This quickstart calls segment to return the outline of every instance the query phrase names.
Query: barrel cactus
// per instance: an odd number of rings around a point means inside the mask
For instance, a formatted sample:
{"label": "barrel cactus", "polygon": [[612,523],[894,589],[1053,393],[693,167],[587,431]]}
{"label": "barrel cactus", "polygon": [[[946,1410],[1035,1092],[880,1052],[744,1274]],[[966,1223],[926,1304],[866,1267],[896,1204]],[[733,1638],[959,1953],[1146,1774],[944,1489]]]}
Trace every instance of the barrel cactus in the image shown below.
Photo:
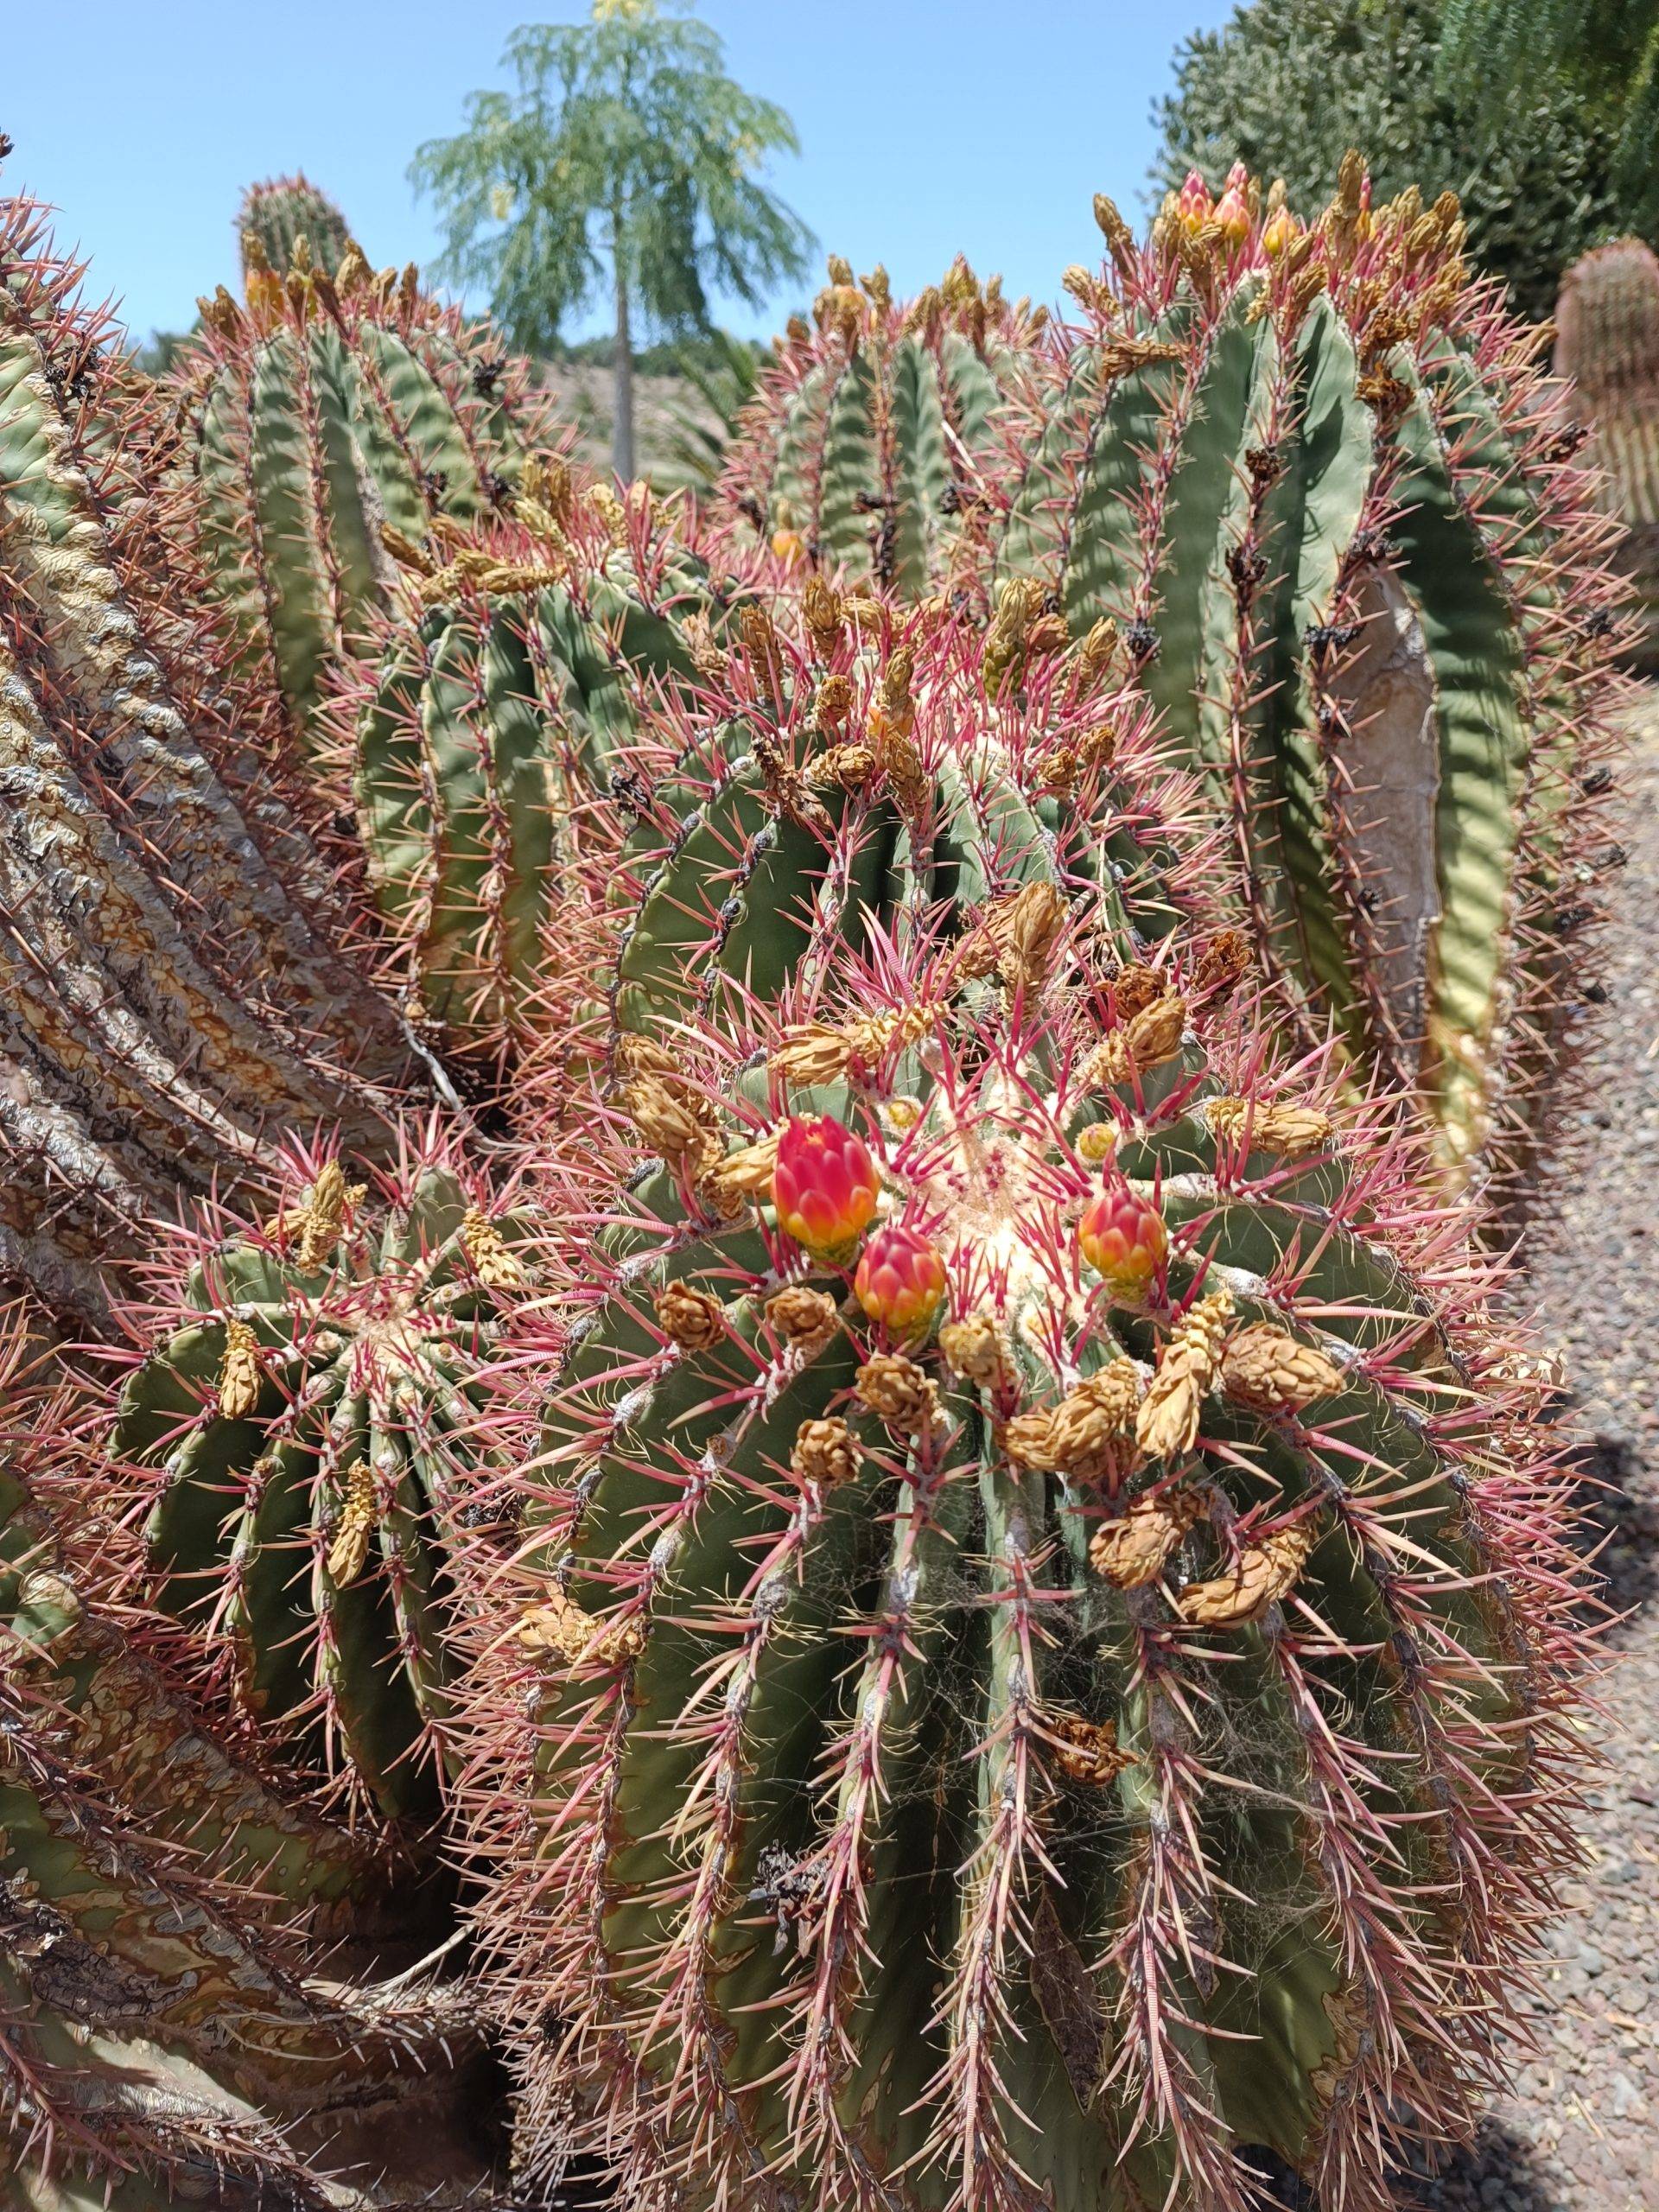
{"label": "barrel cactus", "polygon": [[942,578],[982,492],[982,470],[996,449],[996,412],[1006,386],[1029,353],[1045,313],[1002,301],[997,279],[982,287],[960,259],[943,282],[906,305],[894,302],[883,270],[855,284],[849,264],[832,257],[830,284],[816,302],[816,331],[794,320],[743,419],[720,490],[723,505],[745,518],[790,561],[850,582],[870,581],[908,598],[920,597]]}
{"label": "barrel cactus", "polygon": [[257,1172],[273,1158],[270,1128],[344,1127],[353,1141],[371,1143],[412,1063],[393,1010],[340,956],[334,940],[345,925],[326,868],[254,753],[261,726],[227,671],[231,642],[169,585],[158,549],[161,502],[146,457],[168,452],[170,435],[152,393],[130,387],[107,323],[79,301],[77,266],[54,252],[41,210],[15,199],[0,204],[0,809],[9,826],[0,855],[0,1132],[9,1166],[0,1186],[0,1276],[23,1279],[48,1303],[95,1322],[105,1317],[108,1272],[149,1239],[149,1218],[171,1207],[175,1192]]}
{"label": "barrel cactus", "polygon": [[392,941],[403,1002],[448,1059],[499,1069],[519,1046],[548,1029],[561,976],[591,992],[589,912],[604,904],[595,881],[616,853],[608,818],[596,806],[657,699],[667,690],[689,696],[696,679],[693,650],[699,634],[724,629],[739,583],[712,573],[696,537],[667,530],[639,489],[626,505],[601,485],[582,488],[561,461],[529,461],[514,518],[429,558],[407,548],[416,619],[387,622],[379,659],[343,686],[334,709],[340,743],[353,759],[355,806],[373,893]]}
{"label": "barrel cactus", "polygon": [[1575,1762],[1560,1714],[1582,1671],[1562,1493],[1457,1222],[1423,1205],[1420,1165],[1375,1112],[1343,1122],[1326,1069],[1275,1058],[1226,938],[1193,960],[1111,961],[1064,919],[1000,989],[963,983],[959,940],[919,929],[903,956],[879,935],[738,1028],[684,1029],[652,1078],[681,1110],[588,1249],[588,1307],[547,1402],[544,1453],[526,1476],[517,1646],[474,1706],[512,1792],[480,1789],[480,1819],[505,1868],[485,1917],[520,2042],[520,2161],[532,2175],[574,2139],[607,2164],[623,2201],[887,2212],[1111,2212],[1167,2202],[1243,2208],[1276,2157],[1345,2212],[1390,2204],[1383,2145],[1468,2126],[1565,1844],[1559,1812]]}
{"label": "barrel cactus", "polygon": [[1097,203],[1111,257],[1103,276],[1074,281],[1086,320],[1071,336],[1065,391],[1029,419],[1024,465],[1003,482],[995,573],[1003,596],[1053,592],[1076,634],[1107,616],[1118,622],[1147,694],[1209,786],[1236,850],[1237,902],[1270,971],[1316,1001],[1310,1033],[1333,1010],[1362,1063],[1421,1093],[1454,1166],[1503,1158],[1531,1110],[1527,1092],[1547,1075],[1574,982],[1565,940],[1594,910],[1583,885],[1599,861],[1582,801],[1605,784],[1611,620],[1603,563],[1608,537],[1532,359],[1538,343],[1465,269],[1455,200],[1425,208],[1414,190],[1375,210],[1361,163],[1350,156],[1335,202],[1306,228],[1236,169],[1216,204],[1195,177],[1138,246],[1109,200]]}
{"label": "barrel cactus", "polygon": [[422,295],[414,267],[375,274],[353,247],[333,275],[312,264],[303,235],[285,276],[264,264],[264,250],[252,239],[245,303],[224,290],[201,302],[202,332],[174,373],[176,398],[191,427],[191,453],[175,487],[175,530],[197,550],[239,634],[248,664],[282,696],[295,739],[309,745],[329,673],[366,633],[372,612],[388,606],[396,570],[383,533],[418,543],[435,526],[470,524],[507,505],[526,449],[547,433],[545,404],[531,391],[529,373],[483,326],[471,326]]}
{"label": "barrel cactus", "polygon": [[1632,585],[1637,624],[1631,658],[1647,673],[1659,664],[1659,257],[1640,239],[1627,238],[1590,251],[1566,273],[1556,313],[1555,373],[1572,385],[1566,403],[1571,416],[1592,434],[1588,456],[1604,474],[1599,496],[1623,528],[1616,563]]}
{"label": "barrel cactus", "polygon": [[[208,2202],[235,2212],[275,2202],[365,2212],[401,2202],[476,2203],[490,2169],[462,2120],[487,2092],[472,1999],[423,1974],[359,1979],[378,1939],[418,1958],[431,1899],[405,1876],[396,1887],[362,1844],[251,1762],[218,1731],[154,1624],[110,1600],[77,1533],[85,1503],[72,1497],[61,1527],[33,1484],[72,1430],[51,1393],[31,1393],[15,1338],[4,1356],[0,1443],[0,2207],[6,2212],[67,2212],[71,2206],[152,2212]],[[433,2191],[435,2148],[451,2161],[450,2180]]]}
{"label": "barrel cactus", "polygon": [[306,245],[299,264],[335,277],[353,241],[345,217],[335,203],[301,173],[251,184],[243,194],[234,227],[242,249],[244,281],[266,268],[284,277],[294,264],[301,240]]}
{"label": "barrel cactus", "polygon": [[390,1815],[416,1823],[435,1810],[450,1713],[447,1544],[471,1525],[488,1455],[476,1440],[475,1379],[526,1276],[524,1217],[500,1207],[435,1132],[428,1132],[392,1173],[352,1185],[338,1158],[298,1152],[289,1159],[276,1213],[262,1228],[224,1213],[187,1237],[156,1299],[128,1317],[143,1356],[123,1387],[110,1440],[147,1541],[142,1586],[166,1611],[199,1628],[219,1652],[240,1708],[297,1741]]}

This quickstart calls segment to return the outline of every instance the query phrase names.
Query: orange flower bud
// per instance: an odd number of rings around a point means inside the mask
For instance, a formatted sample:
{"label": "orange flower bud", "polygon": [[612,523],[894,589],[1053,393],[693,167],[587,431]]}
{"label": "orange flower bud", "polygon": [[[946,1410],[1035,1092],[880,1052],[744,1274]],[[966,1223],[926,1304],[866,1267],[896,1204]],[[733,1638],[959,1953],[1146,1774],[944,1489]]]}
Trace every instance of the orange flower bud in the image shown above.
{"label": "orange flower bud", "polygon": [[1248,175],[1242,162],[1236,162],[1228,175],[1221,200],[1215,207],[1213,219],[1220,228],[1228,248],[1235,251],[1244,243],[1250,227],[1250,218],[1247,195],[1249,188]]}
{"label": "orange flower bud", "polygon": [[1288,248],[1298,234],[1299,226],[1287,207],[1281,206],[1272,215],[1262,234],[1262,248],[1270,258],[1276,259]]}
{"label": "orange flower bud", "polygon": [[855,1291],[867,1315],[900,1337],[914,1339],[925,1333],[945,1294],[945,1268],[938,1251],[925,1237],[900,1224],[880,1228],[866,1243],[855,1279]]}
{"label": "orange flower bud", "polygon": [[1195,169],[1190,172],[1176,199],[1175,213],[1177,220],[1189,235],[1196,234],[1212,216],[1213,204],[1209,191],[1198,172]]}
{"label": "orange flower bud", "polygon": [[1167,1257],[1168,1238],[1162,1216],[1155,1206],[1133,1192],[1122,1176],[1109,1175],[1102,1189],[1087,1205],[1078,1223],[1078,1245],[1087,1263],[1102,1278],[1114,1303],[1132,1306],[1144,1305],[1150,1283]]}
{"label": "orange flower bud", "polygon": [[832,1116],[792,1116],[780,1130],[772,1185],[778,1225],[817,1258],[839,1263],[849,1257],[874,1215],[880,1185],[874,1163],[864,1141]]}

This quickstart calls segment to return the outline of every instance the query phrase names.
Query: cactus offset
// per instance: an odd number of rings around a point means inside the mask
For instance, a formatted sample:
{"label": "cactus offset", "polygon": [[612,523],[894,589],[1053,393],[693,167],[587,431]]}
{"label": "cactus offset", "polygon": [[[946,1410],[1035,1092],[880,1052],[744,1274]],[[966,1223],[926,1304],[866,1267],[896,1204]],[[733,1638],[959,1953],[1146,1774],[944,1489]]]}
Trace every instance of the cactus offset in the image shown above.
{"label": "cactus offset", "polygon": [[251,184],[243,194],[235,224],[245,282],[259,270],[268,269],[284,277],[295,264],[300,240],[305,241],[305,251],[298,263],[334,278],[353,242],[343,213],[303,173]]}
{"label": "cactus offset", "polygon": [[0,857],[0,1048],[10,1069],[0,1098],[9,1169],[0,1197],[0,1274],[31,1281],[50,1303],[99,1318],[105,1298],[99,1266],[122,1258],[175,1192],[270,1160],[267,1126],[341,1123],[366,1143],[410,1060],[391,1007],[360,981],[321,931],[333,887],[278,789],[250,760],[259,721],[239,722],[244,700],[225,677],[226,640],[171,598],[158,565],[154,457],[168,445],[154,401],[128,389],[105,322],[78,303],[78,269],[54,254],[40,211],[15,200],[0,206],[0,792],[9,830]]}
{"label": "cactus offset", "polygon": [[1592,436],[1586,456],[1604,473],[1601,501],[1624,528],[1616,563],[1632,585],[1637,628],[1631,658],[1646,673],[1659,666],[1659,257],[1641,239],[1627,238],[1590,251],[1566,273],[1556,315],[1555,372],[1573,385],[1566,404],[1573,419],[1589,427]]}
{"label": "cactus offset", "polygon": [[[1168,2202],[1243,2209],[1266,2145],[1347,2212],[1391,2203],[1378,2145],[1468,2125],[1565,1840],[1574,1755],[1559,1716],[1581,1672],[1562,1485],[1501,1362],[1463,1230],[1414,1195],[1421,1166],[1373,1119],[1343,1137],[1318,1067],[1275,1068],[1249,1012],[1225,1014],[1224,963],[1091,971],[1090,944],[1067,928],[1052,943],[1044,988],[963,988],[945,935],[839,955],[775,1014],[680,1036],[678,1075],[708,1141],[644,1167],[588,1250],[591,1308],[547,1403],[545,1455],[525,1481],[519,1647],[477,1689],[480,1822],[505,1868],[485,1918],[520,2032],[519,2164],[533,2177],[576,2137],[611,2170],[622,2201],[891,2212],[1105,2212]],[[798,1117],[829,1116],[868,1147],[885,1189],[876,1239],[902,1227],[942,1264],[949,1290],[936,1342],[912,1311],[871,1323],[857,1251],[816,1261],[770,1204],[764,1156],[782,1161]],[[1166,1246],[1127,1303],[1084,1260],[1079,1222],[1103,1185],[1161,1215]],[[841,1033],[877,1018],[905,1041],[836,1081],[789,1077],[792,1024]],[[1149,988],[1180,1012],[1129,1044]],[[534,1832],[494,1778],[526,1770]],[[711,1310],[693,1335],[664,1321],[688,1299]]]}
{"label": "cactus offset", "polygon": [[348,1185],[338,1160],[314,1154],[290,1160],[277,1213],[262,1230],[222,1217],[181,1248],[200,1251],[128,1325],[145,1351],[122,1391],[110,1447],[127,1470],[147,1540],[146,1586],[167,1611],[199,1627],[226,1656],[238,1703],[264,1722],[285,1725],[392,1815],[418,1819],[434,1810],[449,1711],[446,1548],[470,1522],[482,1456],[471,1440],[476,1375],[525,1275],[523,1217],[499,1211],[433,1132],[374,1192]]}
{"label": "cactus offset", "polygon": [[414,267],[376,274],[349,248],[335,276],[312,266],[303,236],[285,277],[252,258],[244,305],[224,291],[202,304],[202,334],[170,379],[192,429],[189,465],[175,486],[176,531],[196,546],[243,643],[248,665],[279,693],[300,744],[314,745],[315,716],[330,671],[366,635],[372,613],[388,605],[395,570],[381,538],[385,524],[415,543],[447,524],[471,524],[508,503],[527,446],[543,436],[548,419],[523,364],[507,356],[486,327],[470,325],[421,295]]}
{"label": "cactus offset", "polygon": [[944,282],[905,307],[892,302],[884,270],[855,283],[846,264],[831,261],[831,282],[816,302],[817,333],[795,321],[744,421],[720,488],[722,503],[762,533],[789,565],[873,582],[913,599],[934,587],[953,556],[967,514],[982,498],[981,465],[994,448],[993,420],[1005,388],[1042,327],[1044,314],[1001,301],[997,279],[982,288],[960,260]]}
{"label": "cactus offset", "polygon": [[1586,917],[1582,789],[1599,784],[1611,699],[1605,524],[1594,516],[1531,359],[1538,342],[1465,274],[1454,200],[1425,210],[1414,192],[1375,211],[1357,157],[1348,159],[1337,201],[1306,230],[1237,172],[1216,207],[1197,179],[1166,207],[1144,251],[1103,200],[1112,270],[1090,289],[1087,328],[1073,335],[1065,391],[1027,423],[1004,499],[997,574],[1056,589],[1074,633],[1106,616],[1119,622],[1145,687],[1233,829],[1239,899],[1268,967],[1338,1015],[1351,1048],[1394,1082],[1419,1087],[1454,1164],[1511,1150],[1552,1058],[1573,967],[1561,940]]}

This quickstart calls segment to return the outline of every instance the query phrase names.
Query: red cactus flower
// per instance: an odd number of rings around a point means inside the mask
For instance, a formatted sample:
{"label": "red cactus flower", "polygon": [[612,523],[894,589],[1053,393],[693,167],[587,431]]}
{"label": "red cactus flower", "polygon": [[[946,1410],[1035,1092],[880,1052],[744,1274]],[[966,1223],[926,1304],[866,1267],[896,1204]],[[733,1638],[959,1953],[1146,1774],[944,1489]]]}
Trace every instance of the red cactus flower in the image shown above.
{"label": "red cactus flower", "polygon": [[1195,169],[1190,172],[1177,197],[1174,213],[1178,221],[1189,234],[1195,234],[1212,217],[1213,205],[1210,194],[1200,174]]}
{"label": "red cactus flower", "polygon": [[1103,1280],[1114,1302],[1126,1306],[1143,1305],[1150,1282],[1167,1257],[1168,1242],[1164,1219],[1157,1207],[1132,1191],[1125,1178],[1111,1174],[1083,1211],[1078,1226],[1078,1244],[1086,1262]]}
{"label": "red cactus flower", "polygon": [[855,1291],[867,1315],[901,1337],[914,1338],[924,1335],[944,1299],[947,1284],[944,1263],[934,1246],[917,1232],[899,1224],[880,1228],[866,1243],[855,1279]]}
{"label": "red cactus flower", "polygon": [[849,1258],[874,1214],[880,1185],[875,1167],[864,1141],[832,1116],[791,1116],[779,1134],[772,1192],[779,1226],[818,1259],[838,1262]]}

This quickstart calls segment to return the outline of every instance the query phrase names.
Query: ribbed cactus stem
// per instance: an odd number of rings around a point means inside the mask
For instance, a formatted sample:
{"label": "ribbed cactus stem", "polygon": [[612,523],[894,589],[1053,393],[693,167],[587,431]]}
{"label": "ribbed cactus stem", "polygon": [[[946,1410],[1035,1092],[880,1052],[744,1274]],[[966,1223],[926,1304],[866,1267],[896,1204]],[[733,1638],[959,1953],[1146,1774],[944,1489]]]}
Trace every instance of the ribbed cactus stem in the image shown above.
{"label": "ribbed cactus stem", "polygon": [[1556,374],[1572,383],[1566,406],[1570,418],[1592,434],[1585,459],[1603,473],[1597,490],[1599,501],[1623,527],[1617,564],[1631,585],[1635,627],[1632,651],[1637,666],[1649,671],[1659,658],[1659,258],[1643,241],[1630,238],[1590,251],[1566,273],[1557,308]]}

